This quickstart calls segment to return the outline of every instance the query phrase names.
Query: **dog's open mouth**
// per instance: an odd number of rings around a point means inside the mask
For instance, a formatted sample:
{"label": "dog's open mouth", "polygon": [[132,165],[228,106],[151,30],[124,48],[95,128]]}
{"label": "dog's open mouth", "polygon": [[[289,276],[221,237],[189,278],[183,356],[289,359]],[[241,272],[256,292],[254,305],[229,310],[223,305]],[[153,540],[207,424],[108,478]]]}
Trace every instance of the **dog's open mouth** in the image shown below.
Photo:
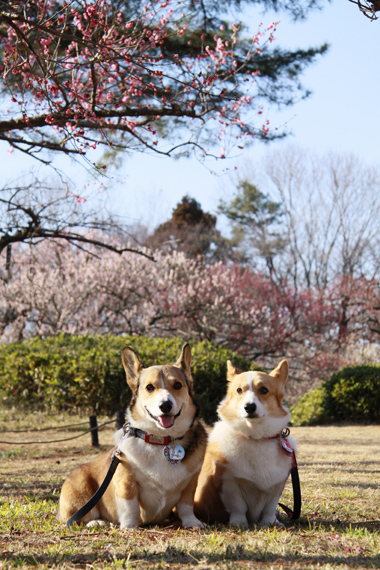
{"label": "dog's open mouth", "polygon": [[160,423],[162,427],[167,428],[172,427],[172,426],[174,423],[174,416],[170,415],[162,415],[157,418]]}
{"label": "dog's open mouth", "polygon": [[164,428],[169,428],[173,426],[175,422],[175,421],[180,415],[182,411],[182,407],[176,415],[164,414],[160,416],[155,416],[150,412],[148,408],[145,408],[149,415]]}

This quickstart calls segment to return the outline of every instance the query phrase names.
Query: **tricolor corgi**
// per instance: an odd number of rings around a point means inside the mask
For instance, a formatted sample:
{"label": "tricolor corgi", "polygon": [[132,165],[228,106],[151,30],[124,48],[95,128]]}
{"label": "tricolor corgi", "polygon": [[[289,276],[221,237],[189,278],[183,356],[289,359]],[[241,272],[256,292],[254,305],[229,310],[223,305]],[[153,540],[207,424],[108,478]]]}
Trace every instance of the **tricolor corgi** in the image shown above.
{"label": "tricolor corgi", "polygon": [[289,411],[283,406],[284,388],[288,375],[288,362],[284,360],[269,374],[257,371],[242,372],[227,361],[227,377],[228,385],[227,394],[218,407],[219,420],[214,426],[209,436],[206,452],[195,496],[195,514],[202,520],[209,523],[228,523],[245,526],[257,523],[264,525],[277,524],[276,513],[278,502],[292,466],[292,450],[296,449],[293,439],[284,437],[282,433],[290,418]]}
{"label": "tricolor corgi", "polygon": [[[202,527],[201,523],[195,516],[193,510],[194,494],[205,451],[207,438],[205,431],[197,418],[198,410],[192,394],[193,379],[191,373],[191,350],[189,345],[185,344],[176,365],[157,365],[144,368],[134,351],[127,346],[122,353],[122,361],[126,372],[127,380],[133,395],[127,411],[127,422],[123,429],[115,433],[115,441],[119,446],[118,455],[121,460],[107,490],[97,505],[82,519],[84,523],[103,524],[107,521],[120,525],[121,530],[147,523],[161,523],[168,517],[175,506],[183,527]],[[98,455],[95,459],[73,471],[63,485],[60,498],[60,520],[66,521],[91,498],[103,480],[110,464],[114,449]]]}

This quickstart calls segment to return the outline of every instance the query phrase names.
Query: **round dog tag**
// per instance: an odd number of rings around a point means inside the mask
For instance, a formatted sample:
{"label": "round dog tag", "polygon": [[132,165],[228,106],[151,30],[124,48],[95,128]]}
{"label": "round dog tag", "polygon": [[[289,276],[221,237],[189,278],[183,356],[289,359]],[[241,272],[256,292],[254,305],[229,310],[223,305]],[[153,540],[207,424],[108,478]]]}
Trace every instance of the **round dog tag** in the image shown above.
{"label": "round dog tag", "polygon": [[172,465],[176,465],[180,462],[181,462],[185,455],[185,452],[184,448],[180,445],[176,445],[175,447],[165,446],[164,449],[164,455],[168,462]]}

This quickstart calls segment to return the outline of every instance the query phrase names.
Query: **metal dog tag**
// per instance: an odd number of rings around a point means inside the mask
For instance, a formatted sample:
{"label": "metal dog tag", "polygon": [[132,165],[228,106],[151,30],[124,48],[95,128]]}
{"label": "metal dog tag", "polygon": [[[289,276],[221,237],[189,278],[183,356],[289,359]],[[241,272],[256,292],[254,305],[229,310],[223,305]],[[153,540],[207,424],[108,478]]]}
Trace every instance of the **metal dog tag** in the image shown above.
{"label": "metal dog tag", "polygon": [[165,446],[164,449],[164,455],[168,462],[172,465],[176,465],[181,462],[185,455],[185,451],[183,447],[180,445],[176,445],[175,447]]}

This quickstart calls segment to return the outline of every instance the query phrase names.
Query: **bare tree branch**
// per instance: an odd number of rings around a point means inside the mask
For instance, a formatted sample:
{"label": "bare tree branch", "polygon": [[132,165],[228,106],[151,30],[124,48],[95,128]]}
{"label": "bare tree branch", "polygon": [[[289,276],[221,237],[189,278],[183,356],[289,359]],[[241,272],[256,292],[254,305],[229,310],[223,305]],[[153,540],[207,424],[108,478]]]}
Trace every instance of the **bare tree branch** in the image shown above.
{"label": "bare tree branch", "polygon": [[376,13],[380,11],[380,0],[365,0],[362,2],[359,0],[348,0],[357,5],[362,13],[368,18],[372,21],[379,19]]}
{"label": "bare tree branch", "polygon": [[18,243],[34,243],[44,239],[49,240],[65,240],[75,245],[86,244],[103,248],[121,255],[125,252],[133,252],[154,261],[153,255],[147,250],[112,240],[112,236],[118,231],[125,234],[125,229],[112,218],[105,221],[97,219],[96,212],[85,210],[78,202],[78,198],[62,188],[54,188],[36,181],[28,185],[12,188],[3,188],[0,192],[0,211],[1,215],[0,230],[0,253],[10,245]]}

